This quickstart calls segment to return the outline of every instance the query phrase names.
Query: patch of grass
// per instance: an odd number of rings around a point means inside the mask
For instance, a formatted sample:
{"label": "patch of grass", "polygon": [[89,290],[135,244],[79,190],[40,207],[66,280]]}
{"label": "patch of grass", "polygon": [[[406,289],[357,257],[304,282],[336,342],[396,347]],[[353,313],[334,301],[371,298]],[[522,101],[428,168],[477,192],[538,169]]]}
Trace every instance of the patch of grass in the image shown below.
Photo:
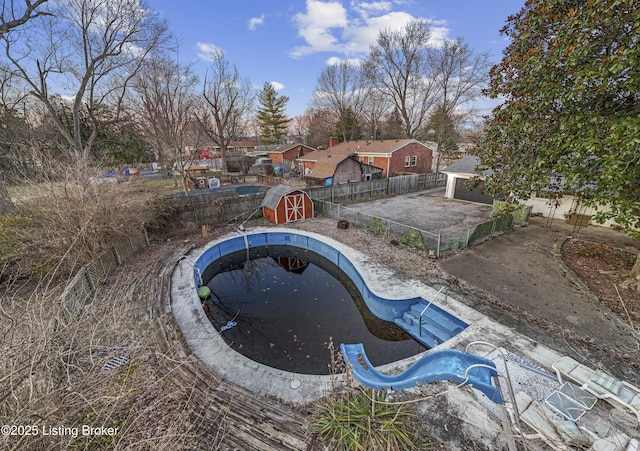
{"label": "patch of grass", "polygon": [[159,191],[164,194],[165,193],[170,193],[175,192],[182,191],[180,176],[175,176],[173,177],[159,178],[143,179],[143,185],[146,189],[155,191]]}
{"label": "patch of grass", "polygon": [[430,444],[420,443],[419,430],[413,423],[414,416],[405,405],[394,405],[382,403],[376,403],[374,416],[371,410],[371,400],[364,391],[358,392],[328,399],[319,406],[312,425],[313,431],[320,434],[327,449],[364,451],[373,450],[407,450],[430,449]]}

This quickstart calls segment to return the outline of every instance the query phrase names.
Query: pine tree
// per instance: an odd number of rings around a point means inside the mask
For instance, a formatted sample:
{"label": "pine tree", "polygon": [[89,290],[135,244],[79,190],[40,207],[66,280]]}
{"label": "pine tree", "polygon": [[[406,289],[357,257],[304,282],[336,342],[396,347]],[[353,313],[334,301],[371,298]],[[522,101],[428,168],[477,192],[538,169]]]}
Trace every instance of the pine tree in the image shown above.
{"label": "pine tree", "polygon": [[347,107],[342,115],[337,122],[335,128],[335,135],[339,137],[341,142],[346,141],[352,141],[362,139],[362,134],[358,119],[356,115],[351,107]]}
{"label": "pine tree", "polygon": [[260,144],[278,144],[287,133],[287,126],[291,119],[286,116],[285,109],[289,99],[287,96],[278,96],[277,92],[271,83],[265,82],[262,89],[258,95],[259,103],[257,118],[260,130]]}
{"label": "pine tree", "polygon": [[403,121],[401,114],[396,106],[386,118],[383,124],[382,129],[382,139],[402,139],[406,136],[404,128]]}

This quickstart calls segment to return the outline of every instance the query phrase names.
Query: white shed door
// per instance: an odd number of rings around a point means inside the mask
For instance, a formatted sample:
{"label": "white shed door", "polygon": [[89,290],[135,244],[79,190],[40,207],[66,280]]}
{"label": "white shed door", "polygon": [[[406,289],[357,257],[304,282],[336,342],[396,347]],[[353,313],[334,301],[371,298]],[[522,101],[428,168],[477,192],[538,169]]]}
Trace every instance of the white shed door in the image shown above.
{"label": "white shed door", "polygon": [[293,194],[285,196],[286,222],[296,221],[305,218],[305,211],[304,196],[303,192],[298,194]]}

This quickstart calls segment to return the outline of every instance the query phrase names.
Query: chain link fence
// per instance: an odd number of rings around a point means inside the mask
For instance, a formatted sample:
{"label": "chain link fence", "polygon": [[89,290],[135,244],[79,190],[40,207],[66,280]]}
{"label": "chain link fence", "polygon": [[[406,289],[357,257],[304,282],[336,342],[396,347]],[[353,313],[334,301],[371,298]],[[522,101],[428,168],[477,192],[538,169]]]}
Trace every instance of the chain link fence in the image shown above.
{"label": "chain link fence", "polygon": [[[339,204],[320,200],[314,200],[314,208],[317,213],[325,216],[347,221],[351,224],[368,229],[370,232],[422,250],[428,251],[430,255],[438,257],[444,252],[464,249],[479,243],[495,235],[512,229],[514,225],[514,219],[511,213],[473,226],[458,230],[454,233],[448,232],[446,239],[441,232],[429,231],[413,226],[399,223],[389,219],[373,216]],[[451,235],[458,237],[451,239]]]}
{"label": "chain link fence", "polygon": [[100,284],[104,283],[112,271],[129,257],[149,245],[148,236],[144,230],[139,234],[117,243],[102,253],[90,263],[81,268],[66,287],[61,296],[61,300],[69,317],[73,318],[80,312],[89,301],[93,293]]}

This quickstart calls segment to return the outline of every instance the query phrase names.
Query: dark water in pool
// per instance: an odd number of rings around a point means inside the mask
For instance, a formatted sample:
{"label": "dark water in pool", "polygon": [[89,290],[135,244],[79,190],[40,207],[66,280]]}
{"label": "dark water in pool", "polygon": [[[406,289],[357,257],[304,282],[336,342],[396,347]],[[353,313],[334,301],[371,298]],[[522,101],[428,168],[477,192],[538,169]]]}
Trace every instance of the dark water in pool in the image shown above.
{"label": "dark water in pool", "polygon": [[327,345],[331,337],[337,352],[341,343],[364,343],[367,354],[374,365],[389,363],[421,352],[426,349],[393,323],[381,320],[370,313],[359,292],[348,277],[335,265],[317,254],[284,246],[270,246],[266,248],[252,249],[248,261],[246,251],[235,253],[211,264],[202,276],[213,293],[204,306],[212,323],[231,347],[251,359],[266,365],[288,371],[307,374],[330,374],[331,357]]}

